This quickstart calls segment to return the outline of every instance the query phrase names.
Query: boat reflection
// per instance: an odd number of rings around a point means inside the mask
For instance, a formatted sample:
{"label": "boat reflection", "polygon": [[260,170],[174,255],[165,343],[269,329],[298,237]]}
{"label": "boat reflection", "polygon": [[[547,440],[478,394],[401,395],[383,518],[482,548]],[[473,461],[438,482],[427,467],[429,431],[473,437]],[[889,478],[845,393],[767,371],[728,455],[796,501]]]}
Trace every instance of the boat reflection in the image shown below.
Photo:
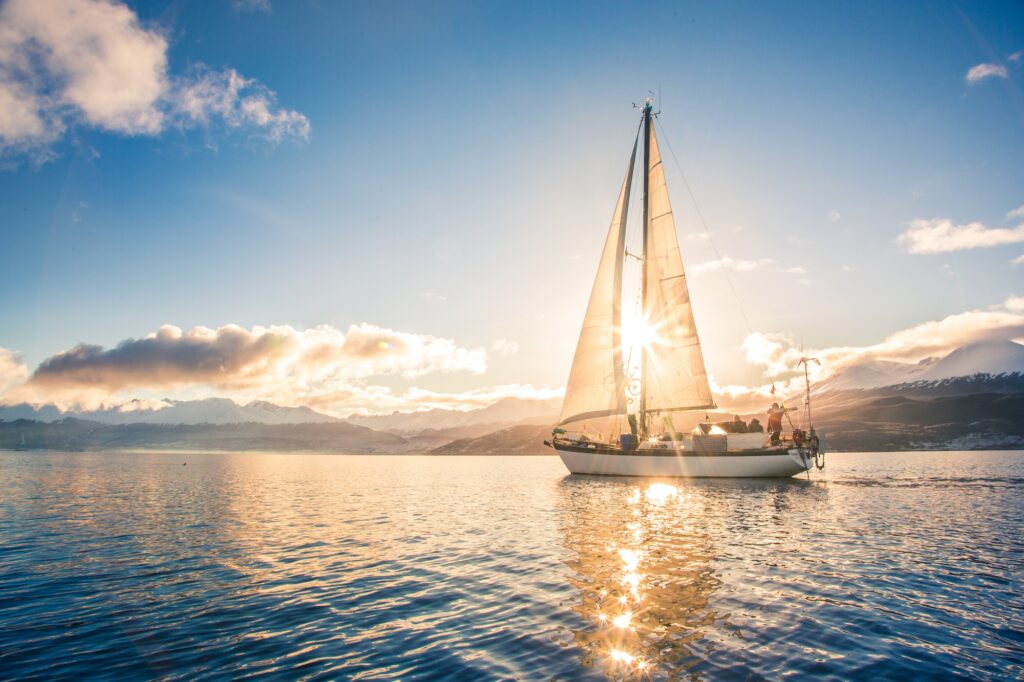
{"label": "boat reflection", "polygon": [[729,628],[729,614],[716,609],[710,599],[723,583],[715,568],[716,549],[728,540],[728,529],[734,532],[744,526],[745,506],[753,498],[759,499],[760,516],[785,512],[790,494],[807,485],[799,481],[772,481],[658,482],[623,478],[568,476],[559,485],[559,521],[572,584],[579,594],[575,610],[587,624],[573,633],[584,668],[599,670],[610,677],[701,677],[698,667],[712,643],[704,640],[707,630]]}

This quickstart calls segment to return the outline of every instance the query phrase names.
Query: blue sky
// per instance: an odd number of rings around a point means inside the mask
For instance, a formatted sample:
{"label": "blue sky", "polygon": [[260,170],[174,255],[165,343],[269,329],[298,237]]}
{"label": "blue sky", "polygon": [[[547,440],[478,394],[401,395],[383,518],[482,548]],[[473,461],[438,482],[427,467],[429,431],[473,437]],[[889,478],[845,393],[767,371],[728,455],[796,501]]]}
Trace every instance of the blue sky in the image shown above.
{"label": "blue sky", "polygon": [[[719,384],[759,386],[765,377],[724,275],[708,263],[723,255],[753,330],[774,354],[797,344],[813,349],[866,348],[918,325],[969,313],[1000,313],[998,325],[979,317],[979,333],[1018,337],[1024,266],[1010,263],[1024,253],[1023,215],[1009,215],[1024,203],[1024,7],[1019,3],[386,3],[250,2],[128,3],[126,31],[162,37],[166,93],[149,105],[162,119],[125,118],[68,93],[87,68],[110,69],[101,58],[78,69],[76,58],[27,75],[18,54],[30,43],[0,37],[0,78],[36,93],[49,119],[48,134],[25,140],[8,124],[0,178],[0,342],[23,377],[47,359],[82,342],[110,348],[161,328],[287,326],[300,331],[326,324],[344,334],[351,324],[452,342],[452,349],[483,350],[487,358],[413,370],[384,366],[342,373],[346,382],[408,395],[409,388],[456,396],[497,386],[559,387],[564,383],[598,256],[638,121],[631,103],[660,90],[661,126],[677,155],[719,250],[712,249],[672,160],[666,170],[709,369]],[[10,33],[106,31],[111,22],[87,20],[112,2],[75,0],[80,13],[23,9],[24,2],[3,3],[0,22]],[[269,107],[271,120],[208,107],[200,117],[180,102],[202,82],[214,88],[230,70]],[[111,396],[232,394],[232,385],[196,378],[110,386]],[[248,383],[237,395],[303,403],[302,395]],[[371,408],[416,407],[416,400],[377,402],[361,393]],[[356,405],[324,399],[316,405],[343,413]]]}

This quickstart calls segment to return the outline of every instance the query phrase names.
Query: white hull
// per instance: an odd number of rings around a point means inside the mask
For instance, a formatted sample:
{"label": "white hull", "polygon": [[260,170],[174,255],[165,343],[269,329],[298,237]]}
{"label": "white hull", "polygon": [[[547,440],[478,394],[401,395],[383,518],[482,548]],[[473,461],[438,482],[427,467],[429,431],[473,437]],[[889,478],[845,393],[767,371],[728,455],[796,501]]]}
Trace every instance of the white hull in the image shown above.
{"label": "white hull", "polygon": [[650,477],[775,478],[790,477],[808,470],[813,466],[813,457],[801,454],[800,450],[780,450],[776,453],[705,455],[682,454],[678,455],[645,455],[640,451],[624,454],[559,450],[558,454],[571,473],[579,474]]}

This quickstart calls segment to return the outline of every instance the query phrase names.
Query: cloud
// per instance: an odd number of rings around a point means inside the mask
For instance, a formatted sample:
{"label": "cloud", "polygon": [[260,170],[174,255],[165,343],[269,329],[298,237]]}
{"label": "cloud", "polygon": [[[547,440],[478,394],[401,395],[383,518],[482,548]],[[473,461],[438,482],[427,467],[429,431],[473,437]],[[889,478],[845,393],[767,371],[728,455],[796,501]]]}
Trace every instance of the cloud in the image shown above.
{"label": "cloud", "polygon": [[270,12],[272,8],[270,0],[231,0],[231,5],[233,9],[237,11]]}
{"label": "cloud", "polygon": [[[979,341],[996,340],[1018,340],[1024,337],[1024,296],[1011,295],[1002,303],[986,309],[973,310],[918,324],[891,334],[879,343],[865,346],[844,346],[802,350],[796,340],[788,334],[753,332],[743,341],[742,349],[748,362],[763,369],[765,378],[773,378],[779,395],[791,395],[803,389],[803,375],[797,364],[803,356],[819,358],[821,365],[810,365],[811,382],[820,381],[843,368],[865,360],[877,360],[914,363],[926,358],[944,356],[962,346]],[[753,386],[711,384],[719,405],[723,409],[742,412],[762,409],[770,393],[771,381]]]}
{"label": "cloud", "polygon": [[836,211],[829,211],[829,220],[832,222],[838,222],[841,218],[841,214]]}
{"label": "cloud", "polygon": [[1014,266],[1024,265],[1024,253],[1023,255],[1018,256],[1010,261],[1010,264]]}
{"label": "cloud", "polygon": [[977,83],[987,78],[997,77],[1000,78],[1008,78],[1008,72],[1005,66],[997,64],[987,63],[983,63],[974,66],[969,69],[966,75],[967,82],[972,84]]}
{"label": "cloud", "polygon": [[[925,358],[945,355],[961,346],[984,340],[1011,340],[1024,336],[1024,296],[1010,296],[1002,303],[987,309],[968,311],[948,316],[940,320],[925,322],[891,334],[882,342],[866,346],[831,347],[806,352],[822,359],[822,372],[830,373],[842,367],[865,358],[903,362],[917,362]],[[783,375],[794,370],[802,353],[793,339],[787,335],[755,333],[744,340],[743,347],[748,362],[763,367],[769,375]]]}
{"label": "cloud", "polygon": [[447,301],[447,297],[438,293],[431,291],[420,292],[419,297],[425,300],[438,303]]}
{"label": "cloud", "polygon": [[171,106],[178,124],[184,127],[200,126],[207,127],[221,121],[228,129],[245,129],[253,136],[277,142],[287,138],[308,141],[311,128],[308,119],[299,112],[279,108],[276,104],[276,95],[257,81],[246,78],[233,69],[228,68],[218,72],[199,65],[192,76],[177,80],[171,94]]}
{"label": "cloud", "polygon": [[772,265],[774,261],[770,259],[748,260],[738,259],[734,259],[728,256],[724,256],[719,259],[700,263],[694,265],[689,268],[690,274],[699,274],[721,270],[730,270],[736,272],[748,272]]}
{"label": "cloud", "polygon": [[949,219],[914,219],[910,224],[909,228],[898,236],[897,242],[906,246],[909,252],[915,254],[934,254],[1024,242],[1024,224],[1013,228],[989,228],[977,221],[958,226]]}
{"label": "cloud", "polygon": [[228,68],[218,73],[200,66],[189,77],[168,74],[168,40],[159,29],[144,26],[137,15],[124,4],[111,0],[10,0],[0,8],[0,153],[7,155],[26,154],[43,161],[53,156],[51,145],[79,126],[124,135],[158,135],[172,125],[180,128],[207,126],[218,120],[228,127],[276,142],[286,137],[303,140],[309,137],[309,121],[302,114],[276,106],[274,92]]}
{"label": "cloud", "polygon": [[23,363],[19,354],[0,346],[0,397],[5,392],[21,384],[28,378],[29,374],[27,367]]}
{"label": "cloud", "polygon": [[1007,214],[1007,218],[1024,218],[1024,205],[1021,206],[1008,212]]}
{"label": "cloud", "polygon": [[301,404],[304,398],[338,391],[371,377],[394,376],[411,379],[434,373],[466,372],[481,375],[487,368],[486,350],[460,347],[451,340],[427,335],[399,332],[364,323],[350,326],[345,334],[328,325],[300,331],[287,326],[245,328],[230,324],[215,330],[199,326],[187,332],[168,324],[141,339],[128,339],[111,348],[81,344],[44,360],[23,385],[9,392],[5,402],[49,402],[79,405],[107,404],[122,398],[128,390],[160,390],[202,387]]}
{"label": "cloud", "polygon": [[412,387],[400,392],[393,391],[389,386],[349,384],[331,390],[318,391],[304,397],[300,404],[338,416],[378,414],[388,414],[398,411],[406,412],[427,410],[435,408],[465,410],[485,407],[499,400],[511,397],[527,399],[552,400],[564,395],[564,388],[523,384],[511,384],[485,387],[461,392],[439,392],[416,387]]}
{"label": "cloud", "polygon": [[1024,51],[1018,51],[1008,56],[1008,61],[1019,64],[1024,58]]}
{"label": "cloud", "polygon": [[519,352],[519,345],[517,342],[504,339],[497,339],[492,345],[492,351],[497,355],[501,357],[509,357]]}

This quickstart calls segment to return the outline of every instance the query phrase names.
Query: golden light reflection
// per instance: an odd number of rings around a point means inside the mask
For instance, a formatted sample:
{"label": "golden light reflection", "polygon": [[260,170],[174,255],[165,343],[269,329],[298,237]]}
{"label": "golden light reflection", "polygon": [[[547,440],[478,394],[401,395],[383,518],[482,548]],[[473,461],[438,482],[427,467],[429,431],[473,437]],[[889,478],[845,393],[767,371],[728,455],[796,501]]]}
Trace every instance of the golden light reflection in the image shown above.
{"label": "golden light reflection", "polygon": [[645,492],[646,499],[653,504],[661,506],[671,499],[675,499],[679,494],[679,488],[673,485],[662,483],[654,483],[649,486]]}
{"label": "golden light reflection", "polygon": [[705,524],[701,522],[704,503],[703,489],[656,482],[641,485],[611,485],[594,494],[591,488],[573,489],[574,483],[565,484],[574,494],[571,512],[563,516],[566,542],[576,559],[570,563],[581,600],[579,610],[590,626],[574,633],[585,665],[605,666],[604,673],[613,678],[660,677],[663,672],[683,669],[694,655],[704,627],[717,617],[708,610],[708,596],[719,582],[710,567],[710,542]]}

